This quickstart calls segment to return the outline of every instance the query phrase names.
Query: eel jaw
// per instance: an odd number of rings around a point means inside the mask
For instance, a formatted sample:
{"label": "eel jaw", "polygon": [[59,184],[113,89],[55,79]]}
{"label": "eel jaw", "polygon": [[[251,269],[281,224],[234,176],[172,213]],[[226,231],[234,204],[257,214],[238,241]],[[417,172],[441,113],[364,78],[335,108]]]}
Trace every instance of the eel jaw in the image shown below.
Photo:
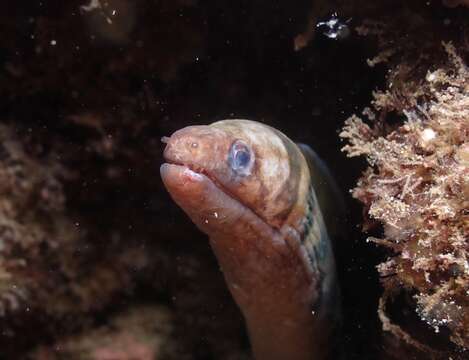
{"label": "eel jaw", "polygon": [[203,232],[210,236],[223,231],[229,231],[230,223],[236,221],[242,217],[247,213],[252,213],[252,216],[258,217],[239,201],[231,196],[221,187],[207,175],[184,164],[170,163],[165,163],[161,165],[160,172],[164,184],[173,199]]}
{"label": "eel jaw", "polygon": [[[233,203],[237,204],[234,208],[240,211],[248,213],[256,218],[256,223],[260,221],[273,232],[278,232],[278,229],[269,224],[255,211],[241,202],[237,197],[233,196],[222,184],[207,173],[204,169],[193,164],[187,164],[170,159],[166,156],[166,163],[161,164],[160,173],[164,184],[174,200],[204,232],[210,235],[205,229],[206,225],[200,226],[195,217],[195,213],[205,214],[204,224],[207,222],[206,216],[213,217],[213,213],[218,217],[225,218],[226,225],[226,218],[222,215],[226,210],[229,202],[233,208]],[[196,206],[191,212],[190,206]],[[201,198],[196,202],[195,198]]]}
{"label": "eel jaw", "polygon": [[[233,248],[233,243],[228,244],[218,241],[216,245],[212,244],[218,258],[224,252],[236,253],[238,257],[250,257],[254,254],[263,254],[267,259],[275,253],[277,255],[283,251],[296,253],[301,245],[299,241],[292,247],[288,239],[292,237],[288,230],[293,230],[289,226],[278,229],[272,226],[237,199],[228,193],[207,175],[193,170],[187,165],[171,163],[163,163],[160,169],[162,180],[167,190],[176,203],[191,219],[198,228],[212,239],[219,238],[242,239],[246,237],[246,231],[256,234],[251,241],[240,242],[235,240],[239,246],[237,249]],[[223,268],[223,261],[219,261]]]}

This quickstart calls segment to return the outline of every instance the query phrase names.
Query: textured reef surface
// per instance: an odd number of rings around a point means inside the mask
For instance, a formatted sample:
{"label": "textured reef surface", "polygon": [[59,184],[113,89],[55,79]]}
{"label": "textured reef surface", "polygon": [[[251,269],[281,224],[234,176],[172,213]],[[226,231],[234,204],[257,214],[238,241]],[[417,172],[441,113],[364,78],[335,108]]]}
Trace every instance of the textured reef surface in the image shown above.
{"label": "textured reef surface", "polygon": [[352,192],[353,197],[364,203],[365,219],[364,229],[370,232],[377,223],[382,225],[382,237],[369,236],[367,240],[388,249],[390,254],[387,260],[377,266],[384,289],[379,310],[384,328],[420,348],[437,352],[390,319],[387,304],[404,292],[420,318],[433,328],[436,333],[442,331],[459,347],[469,349],[469,104],[469,70],[468,66],[469,42],[467,22],[461,23],[460,36],[456,38],[457,44],[438,41],[438,36],[422,36],[419,43],[410,41],[403,45],[390,41],[394,35],[391,21],[385,25],[377,23],[364,24],[359,30],[364,35],[375,34],[381,45],[381,53],[369,62],[371,66],[383,61],[389,65],[386,91],[375,91],[371,107],[364,108],[363,117],[351,116],[340,134],[349,143],[342,148],[350,157],[365,156],[369,165]]}

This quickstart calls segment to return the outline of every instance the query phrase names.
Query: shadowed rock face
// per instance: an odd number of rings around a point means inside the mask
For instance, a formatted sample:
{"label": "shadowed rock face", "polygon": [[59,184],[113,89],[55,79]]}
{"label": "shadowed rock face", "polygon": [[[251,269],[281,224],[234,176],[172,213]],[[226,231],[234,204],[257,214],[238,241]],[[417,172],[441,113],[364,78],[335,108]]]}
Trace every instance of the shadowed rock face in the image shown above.
{"label": "shadowed rock face", "polygon": [[[102,309],[117,294],[122,293],[131,286],[129,273],[127,267],[132,266],[139,267],[144,266],[147,257],[137,249],[129,247],[119,255],[112,251],[112,246],[108,247],[109,252],[98,255],[99,249],[93,230],[80,215],[72,215],[66,211],[66,199],[62,181],[67,171],[56,163],[56,157],[52,155],[40,158],[31,155],[10,127],[1,124],[0,129],[1,148],[0,173],[0,265],[0,316],[3,320],[3,331],[12,335],[1,338],[3,354],[9,354],[10,349],[15,353],[15,344],[12,340],[23,327],[22,322],[44,327],[44,331],[37,341],[46,338],[53,329],[45,326],[43,318],[47,318],[51,325],[64,317],[83,315],[68,328],[80,328],[86,321],[84,314]],[[109,239],[109,235],[104,235],[100,239]]]}
{"label": "shadowed rock face", "polygon": [[73,360],[85,359],[96,360],[125,359],[152,360],[158,358],[168,358],[174,353],[176,344],[170,342],[170,338],[173,328],[171,313],[167,308],[160,306],[135,306],[128,309],[111,317],[106,325],[97,327],[89,333],[85,333],[66,337],[52,347],[43,346],[35,350],[30,356],[35,359],[42,360],[56,360],[66,358]]}

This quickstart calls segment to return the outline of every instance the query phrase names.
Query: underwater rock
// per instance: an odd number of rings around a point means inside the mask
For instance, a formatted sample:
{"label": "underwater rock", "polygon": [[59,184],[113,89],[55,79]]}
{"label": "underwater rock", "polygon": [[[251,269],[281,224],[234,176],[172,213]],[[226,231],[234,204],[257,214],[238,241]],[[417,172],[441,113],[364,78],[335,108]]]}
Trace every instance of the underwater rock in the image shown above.
{"label": "underwater rock", "polygon": [[[106,306],[115,295],[131,289],[132,270],[147,262],[138,248],[128,249],[124,253],[111,251],[99,252],[101,246],[81,216],[69,214],[66,204],[66,198],[62,180],[66,172],[56,161],[56,155],[41,159],[36,158],[28,154],[14,131],[5,125],[0,125],[0,234],[0,321],[2,321],[2,356],[13,345],[11,338],[22,332],[30,321],[51,325],[61,319],[90,313]],[[78,328],[86,321],[86,316],[75,318],[74,323],[66,326]],[[43,336],[48,332],[44,329]]]}
{"label": "underwater rock", "polygon": [[[364,230],[371,230],[374,225],[381,224],[383,231],[381,237],[369,236],[368,240],[389,250],[390,255],[386,261],[377,266],[384,289],[380,310],[380,316],[384,328],[422,350],[440,355],[440,349],[433,348],[392,321],[387,313],[386,303],[403,292],[412,296],[411,305],[422,320],[436,331],[449,332],[449,339],[461,348],[454,350],[458,359],[459,352],[469,348],[469,270],[468,259],[469,213],[469,80],[467,36],[467,26],[455,21],[454,28],[459,30],[458,46],[441,42],[449,31],[441,32],[441,37],[436,36],[436,25],[418,14],[412,14],[412,21],[393,20],[368,23],[356,30],[363,35],[376,34],[381,51],[377,57],[368,62],[372,66],[382,62],[388,66],[387,89],[373,93],[372,108],[367,108],[362,112],[367,121],[354,115],[347,120],[340,136],[349,142],[343,149],[349,157],[365,156],[369,165],[351,194],[364,204],[367,216],[364,223]],[[410,37],[404,42],[398,40],[410,33],[423,35]],[[424,35],[423,30],[433,26],[433,35]]]}
{"label": "underwater rock", "polygon": [[76,360],[150,360],[163,358],[168,359],[174,358],[171,354],[175,352],[175,345],[171,337],[173,329],[172,322],[172,314],[168,308],[156,306],[135,306],[111,318],[107,324],[63,339],[51,346],[42,346],[29,354],[27,358],[31,360],[57,360],[61,359]]}
{"label": "underwater rock", "polygon": [[456,7],[460,5],[463,6],[469,7],[469,0],[443,0],[443,4],[449,7]]}

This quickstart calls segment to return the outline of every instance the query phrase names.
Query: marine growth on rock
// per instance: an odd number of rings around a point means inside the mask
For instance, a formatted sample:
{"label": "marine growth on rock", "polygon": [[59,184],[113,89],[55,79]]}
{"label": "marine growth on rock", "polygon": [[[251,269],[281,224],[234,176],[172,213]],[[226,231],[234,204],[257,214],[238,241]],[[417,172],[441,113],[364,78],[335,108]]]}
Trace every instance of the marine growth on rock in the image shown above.
{"label": "marine growth on rock", "polygon": [[[448,56],[448,61],[437,68],[428,67],[426,75],[411,85],[396,81],[402,73],[402,66],[391,69],[392,75],[388,78],[389,90],[374,93],[373,109],[368,108],[362,113],[367,120],[352,115],[347,121],[340,136],[349,142],[343,149],[349,157],[365,156],[369,164],[351,194],[364,204],[370,222],[377,222],[382,225],[383,234],[381,238],[371,237],[367,240],[390,249],[390,254],[386,261],[377,266],[384,288],[381,312],[385,311],[385,300],[403,291],[414,296],[416,311],[421,319],[426,322],[438,333],[444,326],[450,331],[450,340],[461,347],[469,349],[469,262],[469,70],[466,63],[451,44],[442,44]],[[384,312],[381,317],[388,329],[399,329],[390,325]],[[388,120],[397,117],[403,121],[392,127]]]}

